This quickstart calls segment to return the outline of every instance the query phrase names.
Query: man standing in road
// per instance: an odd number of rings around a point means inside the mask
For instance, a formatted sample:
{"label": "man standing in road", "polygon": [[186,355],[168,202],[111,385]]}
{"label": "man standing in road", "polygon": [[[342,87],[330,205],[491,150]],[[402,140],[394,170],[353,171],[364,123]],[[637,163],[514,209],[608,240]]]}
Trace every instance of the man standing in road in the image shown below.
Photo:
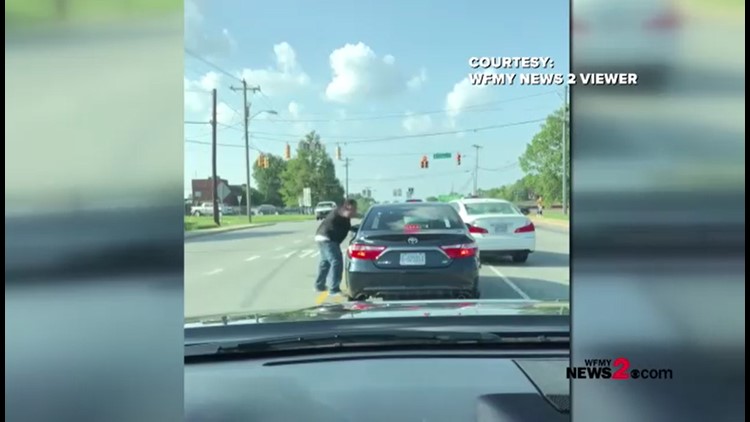
{"label": "man standing in road", "polygon": [[327,290],[326,285],[327,278],[331,269],[333,270],[331,283],[329,294],[334,295],[340,294],[340,284],[342,279],[343,269],[343,258],[341,250],[341,244],[346,238],[351,228],[351,218],[356,214],[357,204],[355,200],[351,199],[346,199],[342,205],[333,210],[327,215],[319,226],[316,233],[315,239],[320,249],[320,261],[318,275],[315,284],[315,288],[318,293],[322,293]]}

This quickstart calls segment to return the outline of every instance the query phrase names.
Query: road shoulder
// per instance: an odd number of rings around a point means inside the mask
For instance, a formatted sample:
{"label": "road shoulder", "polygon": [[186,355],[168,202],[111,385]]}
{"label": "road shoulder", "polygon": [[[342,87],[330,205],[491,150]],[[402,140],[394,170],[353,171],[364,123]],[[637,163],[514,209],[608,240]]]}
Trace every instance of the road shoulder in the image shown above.
{"label": "road shoulder", "polygon": [[552,227],[556,228],[569,229],[569,221],[564,220],[550,219],[546,219],[543,217],[538,217],[534,216],[530,218],[534,224],[541,227]]}
{"label": "road shoulder", "polygon": [[184,235],[186,239],[211,235],[235,231],[255,228],[271,226],[277,223],[257,223],[255,224],[250,224],[236,225],[225,227],[216,228],[210,229],[203,229],[190,231],[186,231]]}

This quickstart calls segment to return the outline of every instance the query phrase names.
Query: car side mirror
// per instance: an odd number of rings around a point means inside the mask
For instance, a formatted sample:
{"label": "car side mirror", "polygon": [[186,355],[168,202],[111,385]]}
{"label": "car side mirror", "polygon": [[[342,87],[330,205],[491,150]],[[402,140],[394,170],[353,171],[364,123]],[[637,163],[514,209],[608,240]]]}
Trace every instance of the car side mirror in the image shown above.
{"label": "car side mirror", "polygon": [[524,208],[522,209],[521,210],[522,214],[527,215],[531,212],[530,211],[528,208]]}
{"label": "car side mirror", "polygon": [[352,225],[349,232],[356,233],[359,231],[360,227],[360,225]]}

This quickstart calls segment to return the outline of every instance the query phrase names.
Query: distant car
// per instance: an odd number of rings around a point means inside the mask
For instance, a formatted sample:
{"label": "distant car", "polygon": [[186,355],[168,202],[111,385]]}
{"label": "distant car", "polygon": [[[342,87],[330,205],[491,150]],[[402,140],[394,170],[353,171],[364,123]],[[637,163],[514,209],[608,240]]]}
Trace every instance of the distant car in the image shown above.
{"label": "distant car", "polygon": [[417,299],[430,297],[453,298],[479,298],[479,262],[477,245],[456,211],[445,203],[401,203],[397,204],[381,204],[372,206],[365,215],[362,224],[353,226],[353,236],[348,247],[345,268],[345,284],[351,300],[363,300],[369,297],[404,297]]}
{"label": "distant car", "polygon": [[336,203],[332,201],[324,201],[317,204],[314,210],[314,213],[316,217],[316,220],[321,220],[325,218],[330,212],[336,208]]}
{"label": "distant car", "polygon": [[256,210],[257,215],[279,215],[280,213],[279,209],[276,207],[272,205],[264,204],[265,205],[260,205]]}
{"label": "distant car", "polygon": [[[213,215],[213,202],[204,202],[192,207],[190,211],[192,215],[197,216],[209,216]],[[219,213],[222,215],[236,215],[236,210],[232,207],[223,204],[219,204]]]}
{"label": "distant car", "polygon": [[498,199],[479,198],[475,199],[464,199],[452,201],[450,205],[458,212],[464,223],[469,224],[469,230],[478,245],[482,258],[497,256],[510,256],[514,262],[521,263],[526,262],[530,254],[535,251],[536,241],[535,227],[532,221],[511,202]]}
{"label": "distant car", "polygon": [[638,74],[640,84],[660,85],[668,80],[675,68],[680,49],[679,44],[681,20],[674,7],[676,2],[668,0],[642,0],[615,2],[600,0],[577,0],[572,9],[573,69],[576,73],[585,72],[630,72]]}

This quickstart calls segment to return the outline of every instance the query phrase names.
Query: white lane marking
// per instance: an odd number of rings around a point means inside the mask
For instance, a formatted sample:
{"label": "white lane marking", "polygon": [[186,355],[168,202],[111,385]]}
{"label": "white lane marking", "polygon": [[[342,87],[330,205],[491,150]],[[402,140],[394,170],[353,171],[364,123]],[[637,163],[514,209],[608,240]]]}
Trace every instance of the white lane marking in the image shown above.
{"label": "white lane marking", "polygon": [[261,257],[259,256],[252,256],[245,259],[246,262],[250,262],[259,258]]}
{"label": "white lane marking", "polygon": [[218,274],[224,271],[223,269],[219,268],[220,269],[216,269],[209,272],[205,273],[206,276],[210,276]]}
{"label": "white lane marking", "polygon": [[496,268],[492,266],[489,266],[490,270],[491,270],[498,276],[510,287],[519,295],[526,300],[531,300],[531,298],[513,282]]}
{"label": "white lane marking", "polygon": [[276,257],[276,259],[287,259],[294,255],[294,254],[298,252],[299,251],[294,250],[287,253]]}
{"label": "white lane marking", "polygon": [[310,255],[310,258],[314,258],[318,256],[320,253],[320,251],[315,251],[314,253]]}
{"label": "white lane marking", "polygon": [[302,240],[298,239],[299,240],[294,240],[294,242],[292,243],[298,244],[302,242]]}
{"label": "white lane marking", "polygon": [[280,251],[285,248],[282,246],[278,246],[280,247],[275,248],[275,251]]}
{"label": "white lane marking", "polygon": [[299,258],[303,258],[310,254],[314,252],[314,250],[304,250],[300,253]]}

